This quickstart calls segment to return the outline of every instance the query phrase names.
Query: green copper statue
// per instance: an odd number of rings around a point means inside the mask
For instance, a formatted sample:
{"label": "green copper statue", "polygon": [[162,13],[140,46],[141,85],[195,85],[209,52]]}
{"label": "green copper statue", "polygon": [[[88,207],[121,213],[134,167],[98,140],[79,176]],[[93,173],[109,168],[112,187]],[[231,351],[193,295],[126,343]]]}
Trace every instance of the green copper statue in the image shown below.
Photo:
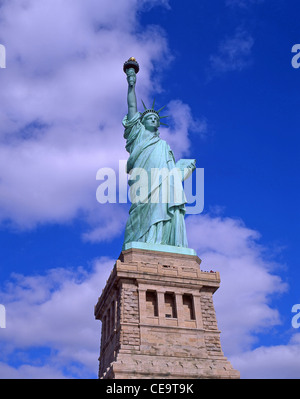
{"label": "green copper statue", "polygon": [[[135,89],[136,81],[136,76],[139,71],[139,65],[132,56],[124,65],[123,69],[127,76],[128,88],[128,113],[123,120],[123,125],[125,129],[124,136],[126,140],[126,150],[130,154],[127,164],[127,171],[131,176],[128,183],[132,189],[138,180],[136,171],[140,172],[139,180],[138,200],[132,202],[125,231],[124,245],[133,242],[168,245],[180,247],[188,247],[184,217],[186,198],[183,190],[182,181],[190,175],[195,168],[195,160],[180,160],[176,165],[173,153],[168,144],[160,138],[158,129],[161,123],[162,116],[159,115],[162,109],[154,111],[154,103],[151,109],[147,109],[143,102],[144,109],[143,113],[138,112]],[[140,176],[143,171],[143,180]]]}

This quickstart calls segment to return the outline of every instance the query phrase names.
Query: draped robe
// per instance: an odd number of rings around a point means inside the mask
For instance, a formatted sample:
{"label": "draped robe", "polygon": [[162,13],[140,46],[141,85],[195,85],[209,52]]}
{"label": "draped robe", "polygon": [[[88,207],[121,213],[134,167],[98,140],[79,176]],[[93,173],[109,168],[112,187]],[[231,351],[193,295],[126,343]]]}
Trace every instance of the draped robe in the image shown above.
{"label": "draped robe", "polygon": [[[141,115],[138,111],[130,121],[126,115],[123,121],[123,125],[125,129],[124,136],[126,140],[126,150],[130,154],[127,164],[127,173],[132,174],[128,181],[132,189],[136,183],[136,175],[134,171],[142,169],[146,175],[147,179],[143,183],[143,192],[146,193],[139,201],[135,201],[131,198],[132,204],[129,213],[129,217],[126,224],[124,244],[136,241],[157,244],[170,245],[184,247],[188,247],[184,217],[186,198],[183,189],[181,176],[179,171],[176,167],[174,155],[168,144],[155,133],[148,131],[141,122]],[[168,173],[164,173],[162,178],[161,170]],[[167,193],[164,191],[167,187]]]}

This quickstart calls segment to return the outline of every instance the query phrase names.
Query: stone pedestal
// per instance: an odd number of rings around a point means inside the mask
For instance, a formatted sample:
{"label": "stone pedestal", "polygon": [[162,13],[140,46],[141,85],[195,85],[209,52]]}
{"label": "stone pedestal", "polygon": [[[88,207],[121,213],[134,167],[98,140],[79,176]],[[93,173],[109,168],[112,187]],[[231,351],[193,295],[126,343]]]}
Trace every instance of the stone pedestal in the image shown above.
{"label": "stone pedestal", "polygon": [[176,379],[223,378],[239,378],[239,372],[234,370],[222,352],[213,301],[213,294],[220,286],[220,277],[218,272],[202,272],[199,266],[201,261],[197,256],[131,248],[122,252],[113,269],[95,309],[95,317],[102,321],[102,326],[99,377],[104,379],[169,378]]}

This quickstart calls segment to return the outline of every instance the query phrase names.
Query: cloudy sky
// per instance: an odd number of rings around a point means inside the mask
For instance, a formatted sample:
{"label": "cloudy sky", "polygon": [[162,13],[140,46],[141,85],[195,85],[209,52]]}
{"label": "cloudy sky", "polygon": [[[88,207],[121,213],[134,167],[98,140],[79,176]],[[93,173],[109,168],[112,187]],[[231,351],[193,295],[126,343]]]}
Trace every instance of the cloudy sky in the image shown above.
{"label": "cloudy sky", "polygon": [[202,270],[220,270],[222,283],[214,298],[224,353],[241,373],[242,378],[300,378],[300,330],[292,326],[292,306],[300,303],[299,278],[299,110],[298,101],[300,70],[292,67],[292,46],[300,42],[298,17],[300,8],[298,0],[187,0],[43,0],[0,0],[0,43],[6,47],[6,69],[0,69],[0,274],[0,303],[6,307],[6,329],[0,329],[0,378],[97,378],[101,324],[93,318],[93,307],[121,250],[129,204],[99,204],[96,199],[97,171],[101,168],[112,168],[118,173],[119,161],[127,159],[121,121],[126,113],[127,83],[122,68],[124,61],[133,55],[140,63],[137,85],[138,102],[142,111],[141,99],[150,106],[154,97],[158,108],[166,105],[169,127],[161,127],[161,137],[168,141],[177,158],[195,158],[205,174],[204,212],[187,216],[186,221],[190,247],[195,249],[202,260]]}

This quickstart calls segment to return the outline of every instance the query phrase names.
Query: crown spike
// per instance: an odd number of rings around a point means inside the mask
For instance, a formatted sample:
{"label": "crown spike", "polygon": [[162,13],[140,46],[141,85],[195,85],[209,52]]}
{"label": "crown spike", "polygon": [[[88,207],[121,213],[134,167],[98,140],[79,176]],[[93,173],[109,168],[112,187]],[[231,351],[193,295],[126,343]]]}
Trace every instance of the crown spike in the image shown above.
{"label": "crown spike", "polygon": [[153,101],[152,109],[154,109],[155,103],[155,97]]}
{"label": "crown spike", "polygon": [[147,108],[144,103],[143,100],[141,100],[144,107],[144,110],[147,110]]}
{"label": "crown spike", "polygon": [[166,106],[167,105],[164,106],[157,111],[157,113],[160,113]]}

